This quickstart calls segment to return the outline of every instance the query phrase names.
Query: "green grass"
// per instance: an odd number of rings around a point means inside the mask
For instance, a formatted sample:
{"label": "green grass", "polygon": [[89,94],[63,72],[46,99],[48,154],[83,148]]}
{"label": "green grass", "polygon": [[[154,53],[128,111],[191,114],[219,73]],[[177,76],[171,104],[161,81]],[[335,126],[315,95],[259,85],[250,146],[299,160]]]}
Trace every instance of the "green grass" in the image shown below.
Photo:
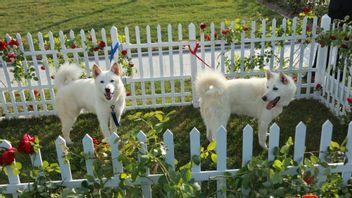
{"label": "green grass", "polygon": [[[347,134],[347,125],[342,125],[330,111],[317,101],[311,100],[296,100],[291,103],[275,121],[281,128],[280,145],[286,142],[289,136],[294,137],[295,127],[301,120],[307,125],[306,151],[318,151],[320,142],[321,130],[321,125],[328,119],[334,124],[333,140],[341,143]],[[41,151],[43,159],[52,162],[56,162],[56,155],[54,141],[61,133],[61,125],[58,118],[54,116],[29,119],[18,119],[4,120],[0,122],[1,134],[1,139],[7,139],[12,142],[13,146],[17,146],[20,139],[24,133],[29,133],[32,135],[36,135],[40,138],[42,147]],[[175,109],[176,113],[166,127],[174,133],[175,149],[175,156],[181,166],[190,160],[189,133],[195,126],[201,133],[201,144],[205,147],[208,143],[205,136],[205,127],[202,121],[199,111],[191,106],[186,106],[182,107],[162,108],[165,113]],[[257,132],[257,120],[248,117],[232,115],[227,128],[228,132],[228,168],[240,167],[242,156],[242,129],[249,123]],[[91,114],[82,114],[75,124],[71,133],[71,137],[75,144],[72,148],[77,151],[82,149],[81,140],[87,132],[93,137],[102,138],[96,117]],[[122,120],[122,126],[117,130],[118,134],[137,132],[144,127],[141,123],[130,122],[126,117],[138,111],[135,111],[129,111],[124,114]],[[83,164],[74,159],[71,164],[74,177],[78,178],[83,176],[85,172],[82,168]],[[258,143],[257,135],[255,133],[254,142],[254,155],[267,155],[267,152],[262,149]],[[19,154],[15,158],[24,164],[24,166],[29,166],[29,157]],[[0,177],[0,183],[7,183],[6,178],[2,174]],[[211,168],[207,162],[202,163],[204,169]],[[143,112],[148,112],[153,110],[139,110]],[[59,174],[53,177],[58,178]]]}
{"label": "green grass", "polygon": [[[62,1],[50,0],[33,1],[25,0],[14,0],[9,3],[9,1],[0,1],[0,35],[4,36],[5,33],[13,34],[18,33],[24,34],[28,32],[34,33],[51,31],[54,33],[60,30],[67,32],[71,29],[76,30],[84,29],[88,31],[92,28],[98,29],[103,27],[108,29],[113,25],[117,26],[121,33],[126,25],[130,27],[133,33],[134,26],[139,25],[143,30],[146,25],[151,25],[153,31],[156,31],[156,25],[160,24],[164,32],[166,31],[166,25],[170,23],[175,27],[179,23],[184,24],[206,22],[213,22],[217,25],[222,21],[228,19],[241,18],[245,19],[254,18],[259,14],[270,17],[277,17],[278,15],[268,9],[261,6],[254,0],[223,0],[219,1],[215,0],[208,1],[200,0],[180,0],[176,1],[160,0],[144,0],[140,1],[132,0],[106,1],[98,1],[60,0]],[[154,36],[153,40],[156,40]]]}

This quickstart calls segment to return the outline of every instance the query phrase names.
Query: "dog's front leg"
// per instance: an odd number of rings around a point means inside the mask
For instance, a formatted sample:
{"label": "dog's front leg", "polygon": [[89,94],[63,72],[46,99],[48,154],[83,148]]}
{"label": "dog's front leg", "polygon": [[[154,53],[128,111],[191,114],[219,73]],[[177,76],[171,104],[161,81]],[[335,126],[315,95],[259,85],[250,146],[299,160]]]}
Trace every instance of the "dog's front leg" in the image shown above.
{"label": "dog's front leg", "polygon": [[110,137],[110,133],[108,123],[110,119],[110,114],[106,112],[97,112],[97,115],[100,127],[104,136],[104,138],[108,138]]}
{"label": "dog's front leg", "polygon": [[258,138],[260,146],[266,149],[267,149],[266,138],[267,140],[267,133],[268,123],[266,121],[260,120],[258,122]]}

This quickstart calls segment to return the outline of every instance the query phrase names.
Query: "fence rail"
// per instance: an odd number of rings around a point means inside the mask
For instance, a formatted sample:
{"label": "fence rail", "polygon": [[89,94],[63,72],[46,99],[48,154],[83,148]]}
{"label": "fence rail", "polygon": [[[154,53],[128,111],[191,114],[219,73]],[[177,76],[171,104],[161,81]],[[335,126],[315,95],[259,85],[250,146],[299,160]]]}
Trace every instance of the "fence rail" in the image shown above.
{"label": "fence rail", "polygon": [[[213,180],[217,180],[217,197],[226,197],[226,181],[224,175],[226,172],[234,176],[239,169],[227,169],[227,160],[232,157],[227,155],[227,133],[225,128],[221,127],[217,130],[216,140],[217,144],[215,150],[217,155],[216,170],[202,170],[201,163],[197,164],[192,163],[192,178],[199,182]],[[73,179],[70,167],[70,162],[65,157],[66,141],[60,136],[55,140],[57,156],[61,172],[61,180],[51,182],[53,183],[68,187],[80,187],[83,179]],[[335,173],[341,173],[345,185],[350,178],[352,171],[352,121],[348,128],[346,150],[345,154],[347,163],[332,163],[328,166],[335,167],[330,170]],[[118,186],[119,182],[119,175],[123,169],[123,165],[117,160],[119,155],[119,144],[123,144],[119,141],[119,136],[114,132],[109,139],[113,170],[116,175],[105,184],[107,187]],[[305,149],[306,125],[301,121],[296,127],[294,146],[293,158],[299,166],[304,160]],[[30,190],[32,187],[32,183],[21,183],[20,179],[18,175],[13,175],[11,166],[6,167],[8,174],[9,184],[0,184],[0,192],[16,195],[19,190]],[[253,143],[253,128],[248,124],[243,130],[242,166],[244,166],[252,159]],[[320,161],[325,161],[326,154],[331,141],[333,126],[330,121],[326,121],[322,126],[319,157]],[[141,178],[132,184],[142,186],[142,192],[145,197],[152,197],[152,191],[151,185],[156,184],[162,174],[154,173],[150,173],[148,168],[146,172],[146,178]],[[274,123],[270,128],[267,160],[271,161],[275,160],[274,149],[279,146],[280,129],[278,125]],[[167,149],[166,152],[165,162],[175,168],[175,161],[174,140],[172,132],[168,130],[163,135],[163,140]],[[195,127],[190,133],[190,159],[195,155],[200,156],[200,133]],[[92,138],[87,134],[83,139],[83,151],[85,156],[93,156],[94,152],[94,146]],[[32,165],[36,167],[42,167],[43,165],[40,151],[30,156],[32,160]],[[87,158],[85,170],[87,175],[93,176],[93,164],[94,158]],[[143,142],[143,150],[147,150],[148,141],[146,136],[141,130],[137,135],[138,142]],[[11,148],[11,143],[5,140],[0,147]],[[295,174],[296,167],[292,167],[285,173],[290,174]],[[320,172],[323,173],[324,167],[316,165]],[[325,179],[321,173],[320,182]],[[143,154],[143,151],[138,154]]]}

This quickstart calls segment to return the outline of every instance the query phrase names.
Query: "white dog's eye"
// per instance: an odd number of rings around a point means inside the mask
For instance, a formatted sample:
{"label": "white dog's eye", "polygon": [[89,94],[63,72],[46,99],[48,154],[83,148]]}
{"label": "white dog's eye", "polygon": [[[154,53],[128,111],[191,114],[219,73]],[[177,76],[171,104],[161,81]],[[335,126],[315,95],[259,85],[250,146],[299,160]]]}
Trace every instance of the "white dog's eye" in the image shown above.
{"label": "white dog's eye", "polygon": [[276,87],[274,87],[273,90],[276,91],[279,89]]}
{"label": "white dog's eye", "polygon": [[103,79],[101,82],[100,80],[100,83],[104,83]]}
{"label": "white dog's eye", "polygon": [[110,80],[111,83],[115,82],[113,81],[115,80]]}

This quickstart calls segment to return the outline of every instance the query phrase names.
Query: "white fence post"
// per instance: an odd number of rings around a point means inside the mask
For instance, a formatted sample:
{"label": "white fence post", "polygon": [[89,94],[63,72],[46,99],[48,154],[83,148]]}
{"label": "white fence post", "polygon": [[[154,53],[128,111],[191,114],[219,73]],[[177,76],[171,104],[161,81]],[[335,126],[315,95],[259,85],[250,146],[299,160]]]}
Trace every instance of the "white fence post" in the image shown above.
{"label": "white fence post", "polygon": [[72,180],[72,176],[71,172],[70,165],[69,161],[65,159],[66,155],[68,155],[68,146],[67,148],[65,139],[60,136],[55,141],[57,155],[60,168],[61,172],[62,181],[70,181]]}
{"label": "white fence post", "polygon": [[[319,44],[318,51],[316,66],[316,71],[314,84],[320,84],[322,85],[324,79],[326,67],[326,65],[328,58],[328,47],[321,47]],[[325,14],[321,19],[321,26],[320,26],[323,30],[324,31],[328,31],[330,30],[331,18],[327,15]],[[316,97],[319,98],[319,97],[320,96]]]}
{"label": "white fence post", "polygon": [[86,134],[83,139],[82,142],[83,146],[83,150],[86,158],[85,157],[87,173],[87,174],[91,176],[95,175],[93,174],[94,152],[94,146],[92,138],[87,134]]}
{"label": "white fence post", "polygon": [[[222,126],[219,128],[218,129],[216,135],[216,144],[217,164],[217,170],[220,171],[225,171],[227,168],[227,139],[227,134],[226,129]],[[217,180],[217,197],[226,197],[226,180],[227,179],[221,178]]]}
{"label": "white fence post", "polygon": [[175,169],[175,165],[174,150],[174,143],[173,134],[170,130],[166,130],[166,131],[163,135],[163,139],[167,150],[166,152],[166,156],[165,160],[167,164],[171,166],[173,170]]}
{"label": "white fence post", "polygon": [[251,159],[252,158],[253,146],[253,128],[249,125],[247,124],[245,128],[243,130],[243,143],[242,160],[242,167],[246,165]]}
{"label": "white fence post", "polygon": [[[352,163],[352,122],[350,122],[349,125],[348,129],[347,142],[346,146],[347,150],[346,154],[347,162],[345,165],[351,165]],[[352,170],[348,172],[343,172],[342,175],[343,180],[345,185],[347,185],[347,183],[351,176],[352,172]]]}
{"label": "white fence post", "polygon": [[[137,134],[137,137],[138,141],[142,144],[141,149],[139,151],[140,155],[142,155],[146,153],[147,151],[147,138],[145,134],[141,131]],[[146,184],[143,182],[140,184],[142,185],[142,189],[143,197],[147,198],[151,198],[152,196],[152,191],[151,186],[150,184]],[[146,170],[145,176],[148,177],[150,173],[150,171],[148,167]]]}
{"label": "white fence post", "polygon": [[[331,122],[328,119],[322,126],[321,138],[320,142],[319,157],[319,158],[321,162],[325,162],[326,160],[326,153],[331,142],[333,126]],[[322,182],[324,182],[326,180],[326,176],[322,173],[324,172],[322,170],[319,174],[319,183]]]}
{"label": "white fence post", "polygon": [[298,164],[302,164],[304,156],[305,146],[306,131],[306,127],[304,123],[302,122],[300,122],[296,127],[295,137],[294,146],[294,162],[295,160]]}
{"label": "white fence post", "polygon": [[273,161],[275,159],[274,150],[275,148],[279,146],[280,129],[278,125],[275,122],[270,128],[269,142],[268,155],[268,161]]}
{"label": "white fence post", "polygon": [[[199,103],[195,88],[195,82],[197,75],[197,59],[193,54],[189,52],[190,60],[191,71],[192,79],[192,102],[194,107],[199,107]],[[190,25],[189,23],[189,46],[191,50],[195,50],[197,41],[196,40],[196,33],[195,26],[192,22]]]}

